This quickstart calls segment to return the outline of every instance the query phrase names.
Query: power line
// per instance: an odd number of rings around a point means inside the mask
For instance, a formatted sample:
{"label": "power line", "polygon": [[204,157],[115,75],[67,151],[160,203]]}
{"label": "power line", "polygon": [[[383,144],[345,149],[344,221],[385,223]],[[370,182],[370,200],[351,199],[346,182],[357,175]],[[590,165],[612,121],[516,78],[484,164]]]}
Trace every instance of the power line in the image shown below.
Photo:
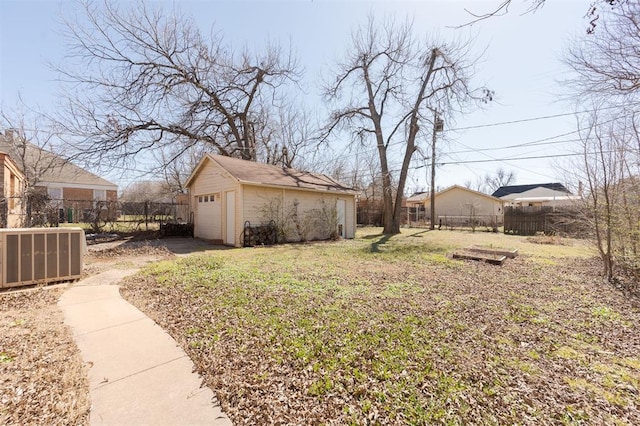
{"label": "power line", "polygon": [[[440,166],[448,165],[467,164],[478,163],[499,162],[503,162],[523,160],[539,159],[556,158],[584,155],[580,153],[570,153],[568,154],[557,154],[538,156],[532,156],[509,158],[500,158],[502,159],[494,158],[482,160],[468,160],[454,161],[435,163]],[[426,166],[424,165],[415,166],[415,170]]]}
{"label": "power line", "polygon": [[[564,113],[551,115],[532,117],[523,119],[500,122],[477,125],[457,128],[449,129],[449,131],[457,131],[499,126],[515,124],[519,123],[536,121],[580,114],[605,110],[614,109],[619,109],[619,106],[609,106],[611,107],[606,107],[572,112],[568,113]],[[633,106],[636,106],[640,103],[634,103]]]}
{"label": "power line", "polygon": [[561,144],[580,141],[582,139],[565,139],[567,140],[551,141],[546,142],[526,143],[521,144],[506,146],[497,147],[489,148],[480,148],[476,149],[472,148],[468,148],[467,150],[457,151],[453,151],[442,153],[446,155],[453,154],[472,153],[490,151],[530,147],[548,145]]}
{"label": "power line", "polygon": [[[476,149],[463,144],[458,141],[453,141],[456,143],[468,149],[463,151],[452,151],[447,153],[443,153],[444,155],[462,153],[474,153],[488,151],[498,150],[536,146],[547,145],[576,142],[583,140],[581,138],[556,141],[553,140],[561,137],[571,135],[588,129],[583,128],[579,128],[575,130],[561,134],[532,141],[511,145],[489,148]],[[598,127],[615,121],[618,118],[615,118],[598,123]],[[629,114],[625,116],[626,118],[632,114]],[[488,154],[487,157],[492,158]],[[536,172],[530,171],[532,173]]]}

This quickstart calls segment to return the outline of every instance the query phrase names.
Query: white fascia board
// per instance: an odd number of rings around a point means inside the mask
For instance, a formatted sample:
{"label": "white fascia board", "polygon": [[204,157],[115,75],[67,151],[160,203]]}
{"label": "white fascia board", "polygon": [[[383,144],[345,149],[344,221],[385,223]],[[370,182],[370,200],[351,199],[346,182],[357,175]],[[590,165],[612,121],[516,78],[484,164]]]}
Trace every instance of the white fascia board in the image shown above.
{"label": "white fascia board", "polygon": [[356,191],[340,190],[320,189],[301,187],[283,185],[267,184],[257,182],[238,180],[239,184],[246,185],[264,187],[268,188],[283,189],[296,190],[314,192],[318,193],[337,194],[356,195],[359,193]]}
{"label": "white fascia board", "polygon": [[86,184],[69,183],[59,182],[51,182],[41,181],[36,184],[36,186],[51,188],[66,188],[79,189],[102,190],[110,190],[117,191],[118,187],[115,185]]}
{"label": "white fascia board", "polygon": [[554,196],[544,197],[521,197],[512,199],[513,201],[520,202],[530,202],[553,201],[559,201],[576,200],[580,200],[581,198],[580,196],[576,196],[570,195],[572,196],[560,196],[552,197]]}

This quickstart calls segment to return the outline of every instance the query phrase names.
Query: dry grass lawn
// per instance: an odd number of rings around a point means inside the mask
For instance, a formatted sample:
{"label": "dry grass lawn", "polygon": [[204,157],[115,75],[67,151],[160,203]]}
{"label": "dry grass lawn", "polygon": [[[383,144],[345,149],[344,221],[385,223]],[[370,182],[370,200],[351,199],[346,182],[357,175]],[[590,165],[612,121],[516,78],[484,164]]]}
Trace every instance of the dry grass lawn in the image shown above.
{"label": "dry grass lawn", "polygon": [[[562,239],[530,239],[497,234],[442,231],[404,230],[402,235],[386,238],[377,229],[364,229],[351,241],[215,251],[152,265],[126,283],[122,293],[166,329],[183,346],[236,424],[640,424],[640,309],[599,278],[600,267],[591,248],[585,242]],[[452,249],[476,244],[520,250],[520,256],[499,266],[450,259]]]}

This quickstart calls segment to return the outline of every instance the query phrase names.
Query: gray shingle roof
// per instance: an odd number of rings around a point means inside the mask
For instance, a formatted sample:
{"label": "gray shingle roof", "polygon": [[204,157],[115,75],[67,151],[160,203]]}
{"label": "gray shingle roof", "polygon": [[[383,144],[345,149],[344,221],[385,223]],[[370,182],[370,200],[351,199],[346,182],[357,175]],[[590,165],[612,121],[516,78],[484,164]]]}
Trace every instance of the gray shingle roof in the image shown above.
{"label": "gray shingle roof", "polygon": [[117,190],[117,185],[90,172],[76,165],[49,151],[40,148],[33,144],[26,142],[24,150],[5,136],[0,134],[0,150],[8,153],[16,163],[30,179],[40,182],[94,186],[98,186],[113,187]]}
{"label": "gray shingle roof", "polygon": [[[347,193],[355,193],[354,189],[346,186],[325,175],[260,163],[230,157],[210,154],[205,157],[216,163],[241,183],[248,183],[274,186]],[[190,181],[195,177],[195,173],[189,180]]]}
{"label": "gray shingle roof", "polygon": [[517,185],[507,186],[503,186],[497,189],[492,195],[493,196],[499,198],[512,194],[516,194],[524,192],[540,187],[562,192],[564,192],[570,195],[571,193],[563,184],[559,183],[544,183],[540,184]]}

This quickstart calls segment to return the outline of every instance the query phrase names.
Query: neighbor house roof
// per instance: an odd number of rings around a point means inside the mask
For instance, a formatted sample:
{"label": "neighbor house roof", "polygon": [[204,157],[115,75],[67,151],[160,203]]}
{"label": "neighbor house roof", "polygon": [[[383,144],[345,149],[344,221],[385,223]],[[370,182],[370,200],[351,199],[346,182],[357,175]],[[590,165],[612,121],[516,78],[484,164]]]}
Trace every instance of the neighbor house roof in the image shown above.
{"label": "neighbor house roof", "polygon": [[563,184],[559,183],[544,183],[540,184],[517,185],[507,186],[503,186],[497,189],[492,195],[493,197],[501,198],[508,195],[521,193],[537,188],[544,188],[569,194],[571,193]]}
{"label": "neighbor house roof", "polygon": [[357,191],[325,175],[297,170],[291,168],[287,168],[244,160],[231,157],[211,154],[206,154],[196,167],[187,180],[186,186],[190,186],[206,161],[213,161],[240,183],[304,189],[320,191],[340,192],[353,194]]}
{"label": "neighbor house roof", "polygon": [[117,190],[117,185],[90,172],[74,164],[51,152],[41,148],[27,141],[20,141],[19,145],[5,136],[0,134],[0,150],[8,152],[29,178],[37,180],[36,185],[53,185],[79,187],[86,187]]}
{"label": "neighbor house roof", "polygon": [[416,203],[423,202],[424,200],[429,198],[429,193],[427,192],[417,192],[411,196],[406,199],[407,204],[408,203]]}
{"label": "neighbor house roof", "polygon": [[[435,199],[440,195],[453,190],[460,190],[484,197],[493,201],[502,203],[502,200],[494,196],[490,195],[464,187],[458,185],[454,185],[435,193]],[[425,201],[430,199],[430,197],[426,197]]]}

